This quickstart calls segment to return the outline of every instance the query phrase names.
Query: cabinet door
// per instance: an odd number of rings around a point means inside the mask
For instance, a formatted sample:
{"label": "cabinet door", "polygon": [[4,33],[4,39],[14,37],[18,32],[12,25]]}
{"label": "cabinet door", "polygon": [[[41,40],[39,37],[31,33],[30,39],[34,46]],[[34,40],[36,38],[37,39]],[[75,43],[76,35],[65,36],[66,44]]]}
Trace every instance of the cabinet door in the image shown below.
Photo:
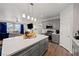
{"label": "cabinet door", "polygon": [[40,53],[39,49],[40,49],[39,45],[39,41],[36,45],[35,43],[33,47],[32,45],[31,52],[31,56],[39,56],[39,51]]}
{"label": "cabinet door", "polygon": [[52,34],[52,42],[59,43],[60,36],[58,35]]}
{"label": "cabinet door", "polygon": [[48,38],[42,40],[41,41],[32,47],[31,57],[32,56],[42,56],[48,48]]}
{"label": "cabinet door", "polygon": [[77,46],[75,42],[73,42],[72,47],[73,55],[75,56],[79,56],[79,46]]}
{"label": "cabinet door", "polygon": [[56,41],[55,40],[55,37],[53,33],[52,35],[52,42]]}
{"label": "cabinet door", "polygon": [[48,39],[47,38],[45,39],[40,41],[40,55],[43,55],[48,48]]}
{"label": "cabinet door", "polygon": [[31,56],[31,49],[32,51],[31,47],[30,49],[27,50],[27,49],[21,54],[19,55],[22,56]]}
{"label": "cabinet door", "polygon": [[43,41],[40,41],[40,55],[42,55],[43,54],[45,50],[44,46],[45,40],[41,40]]}
{"label": "cabinet door", "polygon": [[60,38],[59,35],[56,35],[56,39],[55,42],[58,43],[59,43]]}
{"label": "cabinet door", "polygon": [[48,39],[45,39],[45,45],[44,43],[45,46],[46,51],[48,48]]}

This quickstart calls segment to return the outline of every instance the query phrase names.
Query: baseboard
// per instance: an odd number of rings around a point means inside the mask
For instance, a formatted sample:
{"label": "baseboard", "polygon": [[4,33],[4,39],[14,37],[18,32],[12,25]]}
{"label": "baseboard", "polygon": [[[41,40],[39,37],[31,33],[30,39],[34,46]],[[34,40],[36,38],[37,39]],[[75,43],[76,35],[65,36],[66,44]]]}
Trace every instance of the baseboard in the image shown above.
{"label": "baseboard", "polygon": [[73,55],[73,54],[65,48],[64,47],[60,45],[60,47],[64,48],[65,50],[71,54],[72,57]]}

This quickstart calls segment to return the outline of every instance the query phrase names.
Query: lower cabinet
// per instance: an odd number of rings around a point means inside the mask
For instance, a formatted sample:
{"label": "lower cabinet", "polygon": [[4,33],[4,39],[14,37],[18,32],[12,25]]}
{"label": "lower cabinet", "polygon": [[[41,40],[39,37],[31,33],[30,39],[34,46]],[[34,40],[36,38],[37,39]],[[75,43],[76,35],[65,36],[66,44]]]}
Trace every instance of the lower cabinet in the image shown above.
{"label": "lower cabinet", "polygon": [[38,43],[31,47],[31,56],[39,56],[40,55],[39,52],[40,51],[39,44],[40,46],[39,42],[40,43],[39,41]]}
{"label": "lower cabinet", "polygon": [[33,45],[23,50],[12,55],[13,56],[42,56],[45,52],[46,50],[47,52],[48,46],[48,39],[46,39],[48,38],[44,39]]}
{"label": "lower cabinet", "polygon": [[61,35],[53,34],[52,35],[52,42],[54,42],[59,44],[60,36]]}
{"label": "lower cabinet", "polygon": [[77,45],[73,40],[72,45],[72,51],[74,56],[79,56],[79,46],[77,46]]}
{"label": "lower cabinet", "polygon": [[48,48],[48,39],[43,39],[45,40],[40,41],[40,47],[39,45],[40,49],[38,50],[40,50],[39,54],[40,52],[40,56],[44,54]]}

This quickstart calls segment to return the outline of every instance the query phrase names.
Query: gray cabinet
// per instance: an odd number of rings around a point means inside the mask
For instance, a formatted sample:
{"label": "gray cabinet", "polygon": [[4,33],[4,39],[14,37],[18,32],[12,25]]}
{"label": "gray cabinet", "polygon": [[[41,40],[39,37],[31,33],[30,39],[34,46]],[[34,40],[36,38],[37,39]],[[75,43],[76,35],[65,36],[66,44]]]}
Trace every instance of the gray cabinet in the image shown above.
{"label": "gray cabinet", "polygon": [[40,45],[39,42],[38,43],[31,47],[31,56],[39,56],[40,55],[39,52],[40,51],[39,48],[40,50],[39,45]]}
{"label": "gray cabinet", "polygon": [[47,52],[48,46],[48,39],[46,39],[48,38],[44,39],[38,42],[27,48],[25,48],[25,49],[18,52],[12,55],[13,56],[42,56],[45,52],[46,50]]}
{"label": "gray cabinet", "polygon": [[40,49],[40,56],[42,54],[43,55],[48,48],[48,39],[43,39],[45,40],[40,41],[40,47],[39,45]]}
{"label": "gray cabinet", "polygon": [[31,54],[31,49],[32,51],[31,47],[29,50],[29,46],[28,48],[26,48],[22,50],[11,55],[12,56],[30,56]]}
{"label": "gray cabinet", "polygon": [[72,51],[74,56],[79,56],[79,47],[73,40],[72,42]]}
{"label": "gray cabinet", "polygon": [[52,35],[52,42],[54,42],[59,44],[60,36],[61,35],[53,34]]}

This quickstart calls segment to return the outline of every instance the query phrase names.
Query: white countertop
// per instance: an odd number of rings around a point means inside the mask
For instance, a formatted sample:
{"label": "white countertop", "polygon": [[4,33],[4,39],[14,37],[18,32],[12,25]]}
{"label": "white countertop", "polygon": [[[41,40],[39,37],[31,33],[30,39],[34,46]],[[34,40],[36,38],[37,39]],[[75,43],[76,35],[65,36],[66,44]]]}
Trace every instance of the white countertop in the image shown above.
{"label": "white countertop", "polygon": [[23,39],[23,36],[21,36],[9,38],[3,40],[2,51],[2,56],[11,55],[19,51],[32,45],[35,43],[48,37],[49,36],[41,35],[37,35],[37,37],[32,39]]}
{"label": "white countertop", "polygon": [[55,35],[59,35],[61,34],[51,33]]}
{"label": "white countertop", "polygon": [[77,45],[78,47],[79,45],[79,40],[76,40],[74,37],[73,40]]}

